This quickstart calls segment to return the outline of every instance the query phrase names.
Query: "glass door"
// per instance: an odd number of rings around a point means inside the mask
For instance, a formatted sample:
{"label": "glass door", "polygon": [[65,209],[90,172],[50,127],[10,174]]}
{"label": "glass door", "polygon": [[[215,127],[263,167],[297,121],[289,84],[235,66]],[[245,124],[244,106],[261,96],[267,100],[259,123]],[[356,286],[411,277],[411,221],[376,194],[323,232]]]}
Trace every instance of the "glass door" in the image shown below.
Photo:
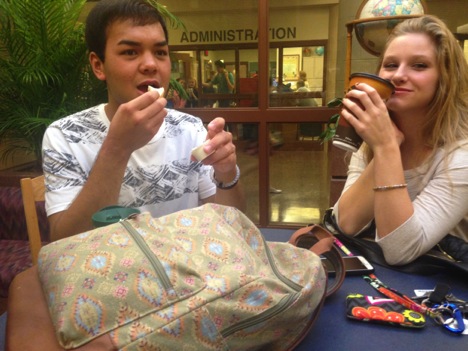
{"label": "glass door", "polygon": [[[203,119],[207,123],[216,116],[224,117],[235,142],[242,181],[246,191],[248,204],[247,216],[261,226],[296,226],[320,221],[324,211],[329,207],[329,186],[328,145],[321,142],[319,136],[332,113],[325,105],[328,97],[334,88],[335,71],[329,71],[329,18],[334,15],[333,6],[316,6],[316,1],[312,0],[286,6],[280,1],[245,1],[239,2],[189,1],[171,1],[168,8],[184,22],[187,30],[173,29],[169,33],[173,62],[173,77],[185,83],[192,82],[188,92],[197,91],[197,99],[186,104],[182,109]],[[219,70],[226,72],[232,80],[229,85],[215,78]]]}

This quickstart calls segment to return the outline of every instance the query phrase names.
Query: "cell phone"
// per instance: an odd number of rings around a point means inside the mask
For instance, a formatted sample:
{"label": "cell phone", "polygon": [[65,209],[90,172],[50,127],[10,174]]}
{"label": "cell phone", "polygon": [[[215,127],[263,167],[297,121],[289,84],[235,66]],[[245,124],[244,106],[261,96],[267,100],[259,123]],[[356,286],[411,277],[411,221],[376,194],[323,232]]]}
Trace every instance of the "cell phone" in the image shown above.
{"label": "cell phone", "polygon": [[[345,267],[346,273],[348,275],[360,275],[372,273],[374,270],[374,268],[365,257],[361,256],[344,256],[343,259]],[[325,258],[322,258],[322,262],[327,269],[329,274],[332,275],[336,274],[335,269],[330,261]]]}

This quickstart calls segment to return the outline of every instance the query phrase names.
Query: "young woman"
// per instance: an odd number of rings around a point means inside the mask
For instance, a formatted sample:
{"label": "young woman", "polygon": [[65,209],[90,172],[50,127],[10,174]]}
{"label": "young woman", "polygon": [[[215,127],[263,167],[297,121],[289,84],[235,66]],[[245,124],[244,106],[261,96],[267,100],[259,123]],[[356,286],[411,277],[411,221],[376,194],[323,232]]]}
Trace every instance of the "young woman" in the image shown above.
{"label": "young woman", "polygon": [[375,241],[382,247],[387,263],[394,265],[408,263],[427,252],[449,233],[468,242],[468,66],[460,46],[446,25],[438,18],[428,15],[401,22],[390,35],[380,61],[378,75],[393,82],[396,89],[391,98],[384,102],[373,88],[363,83],[346,94],[341,114],[356,130],[366,143],[352,156],[344,191],[332,211],[341,230],[348,235],[357,235],[375,221],[376,229]]}
{"label": "young woman", "polygon": [[189,99],[188,99],[185,107],[188,108],[194,107],[198,107],[198,95],[199,97],[197,86],[197,81],[193,78],[189,78],[187,81],[187,86],[186,90],[189,97]]}

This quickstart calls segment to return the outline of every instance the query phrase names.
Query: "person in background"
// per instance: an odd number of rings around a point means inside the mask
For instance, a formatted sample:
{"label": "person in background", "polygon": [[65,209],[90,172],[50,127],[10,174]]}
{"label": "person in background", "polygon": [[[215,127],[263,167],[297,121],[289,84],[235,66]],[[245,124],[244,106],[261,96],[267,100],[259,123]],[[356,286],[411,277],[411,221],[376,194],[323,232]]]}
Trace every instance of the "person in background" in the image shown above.
{"label": "person in background", "polygon": [[[55,240],[92,229],[92,214],[111,204],[135,208],[148,212],[157,217],[210,202],[236,207],[243,210],[245,206],[245,198],[239,181],[240,173],[237,164],[236,149],[232,141],[232,135],[224,130],[225,122],[223,118],[216,118],[205,127],[200,119],[179,111],[165,108],[167,100],[156,91],[148,91],[149,86],[168,89],[171,72],[167,29],[162,15],[146,0],[102,0],[95,5],[87,17],[85,34],[89,52],[89,60],[95,76],[107,84],[108,102],[56,121],[47,128],[43,142],[43,165],[46,187],[46,209],[50,223],[51,239]],[[204,153],[212,154],[202,162],[195,162],[191,155],[191,149],[204,143]]]}
{"label": "person in background", "polygon": [[[309,88],[309,84],[307,78],[307,73],[304,71],[299,71],[299,77],[298,81],[301,81],[301,79],[304,83],[303,87]],[[298,85],[297,87],[299,87]]]}
{"label": "person in background", "polygon": [[[318,105],[317,104],[314,98],[306,97],[299,97],[297,100],[297,105],[300,106],[304,106],[315,107]],[[299,93],[306,93],[310,92],[310,89],[305,86],[305,82],[302,80],[298,80],[296,84],[297,89],[296,92]]]}
{"label": "person in background", "polygon": [[[235,84],[234,75],[226,70],[226,66],[223,60],[218,60],[214,62],[217,71],[212,80],[202,84],[206,87],[212,87],[214,84],[217,88],[216,92],[219,94],[231,94],[234,92]],[[219,99],[219,107],[230,107],[230,100],[224,99]]]}
{"label": "person in background", "polygon": [[180,82],[180,80],[170,80],[169,86],[165,97],[167,101],[166,108],[175,109],[185,108],[187,101],[186,97],[188,97],[186,94],[185,85],[185,81],[181,80],[184,84],[183,86]]}
{"label": "person in background", "polygon": [[272,93],[277,92],[278,82],[278,78],[276,77],[270,77],[270,93]]}
{"label": "person in background", "polygon": [[468,242],[468,66],[460,46],[447,26],[439,18],[429,15],[417,18],[409,19],[397,25],[390,35],[379,63],[378,76],[391,81],[395,87],[395,92],[385,103],[371,86],[362,83],[347,93],[343,101],[344,108],[341,114],[356,130],[365,142],[359,151],[352,155],[347,180],[342,194],[332,210],[340,230],[347,235],[359,235],[374,221],[376,228],[375,239],[383,251],[385,260],[391,265],[407,264],[436,246],[448,233]]}
{"label": "person in background", "polygon": [[187,85],[185,79],[184,79],[180,77],[175,80],[185,89],[187,88]]}
{"label": "person in background", "polygon": [[190,77],[187,81],[187,87],[186,91],[189,97],[189,98],[186,103],[185,107],[189,108],[192,107],[198,107],[198,94],[197,83],[195,79]]}
{"label": "person in background", "polygon": [[[205,83],[206,84],[202,84],[202,90],[203,94],[215,94],[216,92],[214,88],[210,83],[211,83],[211,78],[208,78]],[[215,102],[217,104],[216,100],[210,99],[202,99],[202,101],[201,102],[203,107],[210,108],[214,107]],[[212,72],[211,76],[215,76],[213,75],[216,73]]]}
{"label": "person in background", "polygon": [[310,91],[309,88],[306,87],[305,82],[304,80],[300,79],[299,79],[296,84],[296,91],[299,92],[308,92]]}

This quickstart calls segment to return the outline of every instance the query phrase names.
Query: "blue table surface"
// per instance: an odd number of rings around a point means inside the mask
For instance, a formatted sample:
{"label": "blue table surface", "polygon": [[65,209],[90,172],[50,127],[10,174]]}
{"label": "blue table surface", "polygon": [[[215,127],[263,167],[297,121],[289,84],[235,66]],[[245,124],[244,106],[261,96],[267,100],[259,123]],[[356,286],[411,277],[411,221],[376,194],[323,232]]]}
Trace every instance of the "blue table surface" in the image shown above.
{"label": "blue table surface", "polygon": [[[327,298],[316,322],[312,329],[296,349],[298,351],[314,350],[327,351],[361,351],[374,350],[383,351],[387,350],[396,351],[407,350],[418,351],[441,350],[468,350],[468,335],[458,335],[449,331],[434,322],[431,318],[427,318],[425,327],[420,329],[406,328],[358,321],[347,318],[345,302],[348,294],[359,293],[365,295],[384,297],[367,283],[361,276],[347,276],[339,291]],[[449,284],[452,293],[457,297],[468,300],[468,280],[466,276],[454,274],[415,275],[400,272],[380,266],[375,265],[375,275],[385,284],[409,296],[415,296],[414,289],[432,289],[439,283]],[[287,241],[293,231],[276,229],[261,229],[266,239],[270,241]]]}

